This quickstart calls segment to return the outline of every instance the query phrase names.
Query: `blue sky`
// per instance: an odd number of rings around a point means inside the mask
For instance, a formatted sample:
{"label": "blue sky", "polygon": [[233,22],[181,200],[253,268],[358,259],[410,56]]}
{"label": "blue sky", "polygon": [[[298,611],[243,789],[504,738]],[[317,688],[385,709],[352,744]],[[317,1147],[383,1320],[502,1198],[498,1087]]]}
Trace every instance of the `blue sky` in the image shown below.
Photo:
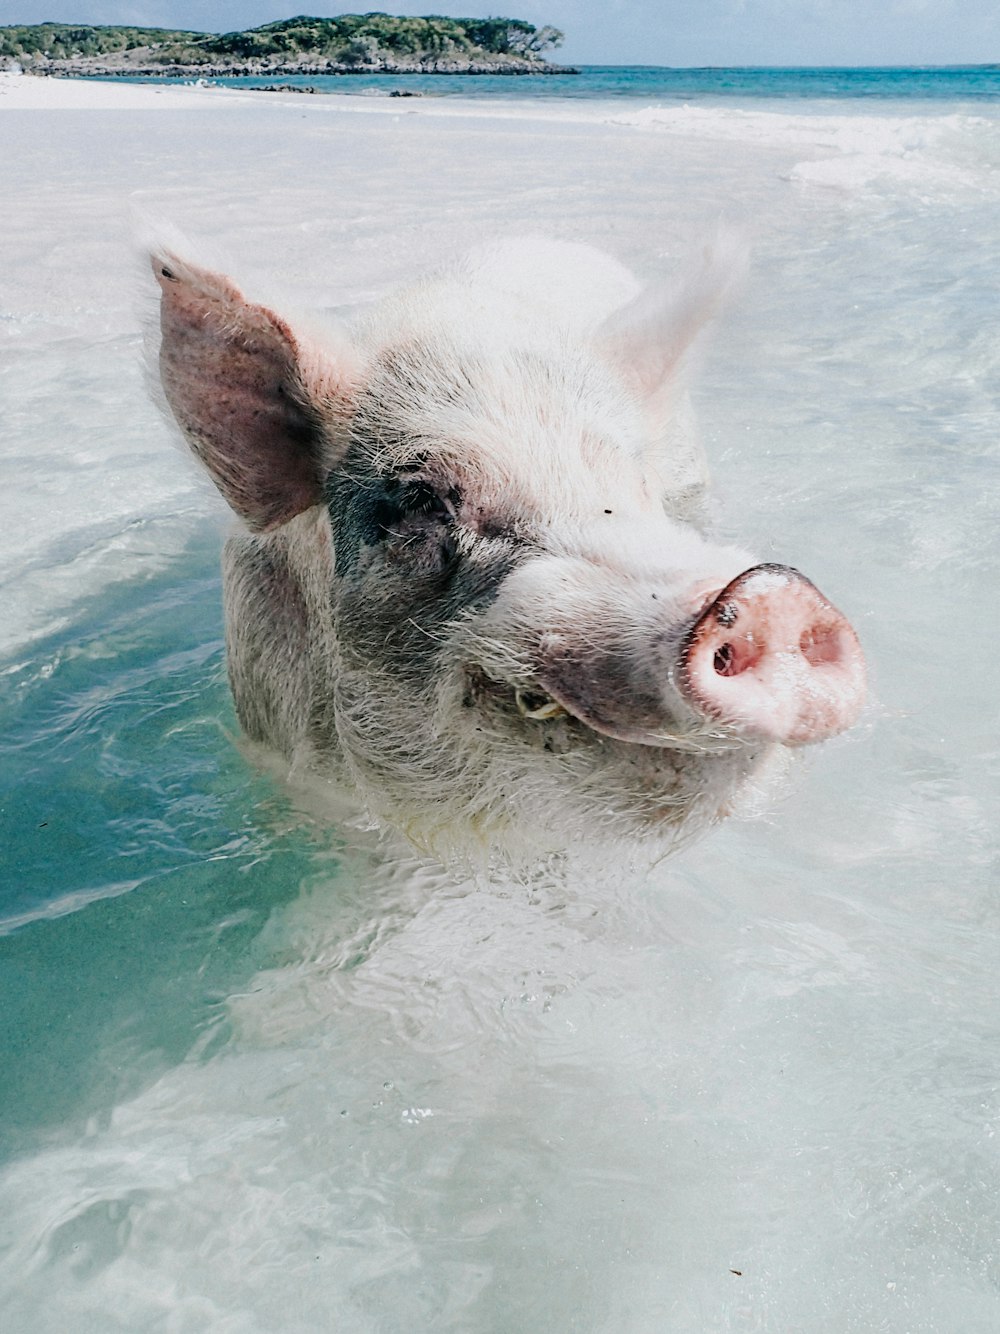
{"label": "blue sky", "polygon": [[[465,0],[453,5],[444,0],[381,0],[388,12],[402,14],[438,13],[472,17],[503,13],[563,29],[567,40],[558,57],[568,63],[630,63],[674,65],[793,64],[934,64],[1000,62],[1000,7],[995,0],[809,0],[503,0],[482,4]],[[380,0],[364,0],[356,6],[301,0],[283,7],[279,0],[233,0],[212,4],[191,0],[0,0],[0,24],[41,22],[126,23],[216,31],[242,28],[299,13],[321,15],[366,11]]]}

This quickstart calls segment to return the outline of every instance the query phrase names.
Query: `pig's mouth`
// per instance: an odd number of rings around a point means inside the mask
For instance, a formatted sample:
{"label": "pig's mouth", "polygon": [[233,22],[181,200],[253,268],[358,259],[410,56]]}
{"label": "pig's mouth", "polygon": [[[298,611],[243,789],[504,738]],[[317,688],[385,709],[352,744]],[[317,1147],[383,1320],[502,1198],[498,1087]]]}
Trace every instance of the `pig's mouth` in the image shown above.
{"label": "pig's mouth", "polygon": [[744,746],[745,742],[710,720],[700,721],[693,719],[673,722],[664,717],[661,725],[630,726],[599,711],[592,701],[588,704],[540,678],[527,686],[515,686],[491,676],[479,668],[467,669],[466,704],[485,704],[509,716],[514,711],[546,738],[546,749],[553,749],[553,724],[569,726],[596,738],[634,745],[697,753],[734,750]]}
{"label": "pig's mouth", "polygon": [[514,693],[515,704],[521,716],[533,721],[549,721],[570,715],[570,710],[546,692],[539,689],[530,690],[518,686]]}
{"label": "pig's mouth", "polygon": [[[538,687],[528,692],[517,691],[515,696],[519,711],[526,719],[546,721],[562,717],[572,719],[597,736],[626,744],[696,753],[730,751],[744,747],[747,741],[710,717],[690,717],[670,716],[665,709],[658,710],[658,716],[653,717],[649,708],[638,711],[613,703],[606,707],[592,698],[583,699],[550,684],[551,694]],[[647,714],[642,721],[630,722],[628,715],[635,712]],[[525,695],[530,706],[525,708]]]}
{"label": "pig's mouth", "polygon": [[679,722],[671,726],[632,728],[616,724],[582,705],[579,701],[562,700],[536,682],[529,687],[516,686],[494,679],[476,668],[467,673],[467,701],[488,702],[501,712],[509,714],[514,710],[529,724],[538,726],[547,738],[546,748],[551,750],[552,724],[562,723],[579,728],[586,734],[626,744],[696,753],[730,751],[744,747],[746,742],[713,723]]}

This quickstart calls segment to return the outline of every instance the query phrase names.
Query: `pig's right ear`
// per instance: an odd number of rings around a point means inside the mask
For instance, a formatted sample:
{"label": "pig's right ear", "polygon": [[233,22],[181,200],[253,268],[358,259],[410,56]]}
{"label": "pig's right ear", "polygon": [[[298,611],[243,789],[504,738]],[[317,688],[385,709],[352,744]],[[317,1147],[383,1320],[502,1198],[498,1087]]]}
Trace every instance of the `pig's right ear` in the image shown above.
{"label": "pig's right ear", "polygon": [[159,370],[169,407],[196,455],[201,459],[230,506],[254,532],[268,531],[322,501],[324,479],[340,453],[338,446],[358,373],[357,357],[349,347],[326,347],[298,333],[273,311],[247,301],[230,279],[183,260],[166,250],[151,254],[152,268],[161,289]]}

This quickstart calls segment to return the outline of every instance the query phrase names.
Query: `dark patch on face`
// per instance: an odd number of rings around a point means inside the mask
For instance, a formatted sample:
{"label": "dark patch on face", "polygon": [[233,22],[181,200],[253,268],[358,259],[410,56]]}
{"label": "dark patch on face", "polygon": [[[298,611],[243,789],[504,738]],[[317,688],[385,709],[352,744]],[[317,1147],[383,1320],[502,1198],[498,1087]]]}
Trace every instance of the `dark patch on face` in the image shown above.
{"label": "dark patch on face", "polygon": [[382,480],[372,476],[352,477],[346,467],[337,471],[328,478],[325,490],[325,499],[334,533],[335,571],[339,577],[348,577],[358,566],[362,546],[374,546],[380,540],[379,509],[383,496]]}
{"label": "dark patch on face", "polygon": [[365,548],[381,550],[385,560],[407,566],[415,572],[427,574],[445,570],[458,554],[452,532],[462,500],[456,487],[438,485],[426,477],[407,472],[388,476],[355,473],[348,465],[331,476],[326,487],[326,501],[335,537],[336,575],[348,578],[364,561]]}
{"label": "dark patch on face", "polygon": [[512,535],[512,525],[498,518],[484,534],[481,509],[465,504],[460,489],[452,480],[433,476],[426,465],[389,475],[373,473],[366,454],[356,447],[327,482],[326,496],[335,550],[334,612],[344,639],[371,661],[393,660],[401,675],[425,674],[443,644],[438,627],[470,610],[482,610],[496,599],[504,579],[528,552],[527,544]]}

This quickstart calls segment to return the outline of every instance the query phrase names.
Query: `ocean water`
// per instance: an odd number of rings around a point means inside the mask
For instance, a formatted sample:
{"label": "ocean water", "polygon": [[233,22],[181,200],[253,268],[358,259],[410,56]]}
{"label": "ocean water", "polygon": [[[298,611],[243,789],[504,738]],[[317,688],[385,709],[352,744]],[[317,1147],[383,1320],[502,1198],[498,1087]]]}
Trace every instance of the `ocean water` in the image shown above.
{"label": "ocean water", "polygon": [[536,99],[637,99],[675,103],[695,99],[702,104],[733,100],[800,101],[814,99],[841,103],[863,100],[883,102],[922,102],[995,101],[1000,95],[1000,64],[970,66],[895,67],[818,67],[668,68],[652,66],[585,66],[572,73],[533,77],[360,74],[332,76],[290,75],[212,79],[213,85],[250,88],[276,84],[315,88],[316,92],[373,95],[394,91],[417,93],[422,96],[529,101]]}
{"label": "ocean water", "polygon": [[[257,1334],[564,1331],[993,1333],[1000,1324],[1000,920],[997,660],[1000,114],[963,85],[952,99],[729,95],[545,97],[510,79],[496,102],[483,92],[408,100],[225,92],[208,110],[0,112],[0,167],[7,182],[0,289],[0,590],[0,848],[0,1325],[26,1334],[167,1331]],[[721,216],[748,232],[755,257],[744,291],[720,325],[692,389],[715,476],[719,533],[803,569],[853,618],[872,664],[873,697],[859,728],[803,759],[788,794],[760,821],[730,824],[649,875],[574,866],[523,882],[464,885],[316,814],[239,740],[225,685],[217,565],[227,519],[145,394],[141,342],[148,281],[130,256],[128,208],[171,219],[294,308],[351,308],[471,239],[532,229],[605,246],[650,280],[670,275]]]}

